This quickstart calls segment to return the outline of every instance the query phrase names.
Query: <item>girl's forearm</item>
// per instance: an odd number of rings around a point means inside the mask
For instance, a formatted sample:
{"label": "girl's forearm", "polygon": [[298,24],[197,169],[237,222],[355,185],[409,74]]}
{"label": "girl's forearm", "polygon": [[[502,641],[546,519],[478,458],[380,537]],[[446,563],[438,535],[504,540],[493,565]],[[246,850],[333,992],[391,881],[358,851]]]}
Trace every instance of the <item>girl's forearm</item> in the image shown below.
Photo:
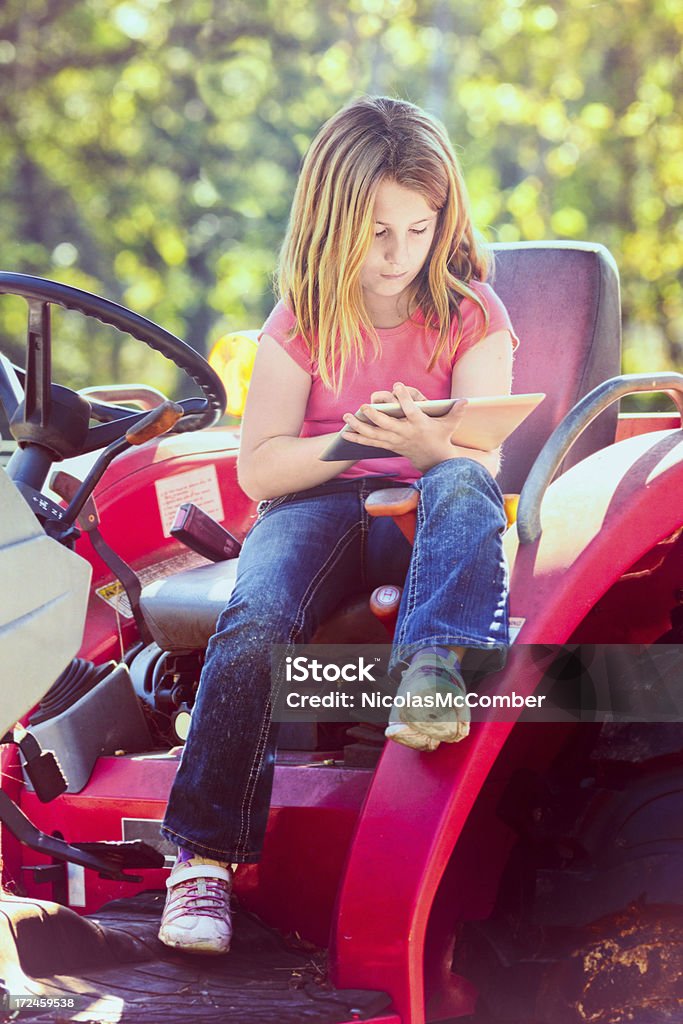
{"label": "girl's forearm", "polygon": [[[281,436],[268,439],[247,455],[241,451],[238,458],[238,481],[243,491],[255,501],[275,498],[290,492],[304,490],[333,479],[354,464],[356,460],[321,462],[319,457],[337,433],[333,432],[315,437],[299,438]],[[500,449],[488,451],[451,445],[449,449],[449,457],[465,457],[480,462],[494,477],[499,473],[501,462]]]}
{"label": "girl's forearm", "polygon": [[248,454],[241,451],[238,458],[238,479],[241,489],[255,501],[275,498],[288,493],[307,489],[335,478],[338,474],[351,467],[358,460],[327,462],[320,461],[319,457],[337,435],[337,431],[314,437],[300,438],[285,436],[269,438]]}

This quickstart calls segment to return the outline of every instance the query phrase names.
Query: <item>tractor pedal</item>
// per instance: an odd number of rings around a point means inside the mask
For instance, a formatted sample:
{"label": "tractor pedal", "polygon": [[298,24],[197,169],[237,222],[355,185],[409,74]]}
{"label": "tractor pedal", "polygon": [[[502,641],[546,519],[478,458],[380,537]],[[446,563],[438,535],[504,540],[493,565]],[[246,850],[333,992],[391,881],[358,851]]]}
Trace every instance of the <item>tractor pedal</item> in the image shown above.
{"label": "tractor pedal", "polygon": [[67,790],[67,782],[63,774],[60,764],[52,751],[42,752],[38,757],[26,762],[24,766],[27,774],[36,794],[42,803],[48,803]]}
{"label": "tractor pedal", "polygon": [[39,742],[34,735],[20,726],[16,726],[14,732],[14,740],[18,745],[24,760],[23,766],[36,794],[42,803],[48,803],[66,791],[68,785],[56,756],[53,751],[43,751]]}
{"label": "tractor pedal", "polygon": [[112,871],[117,873],[127,869],[137,869],[160,868],[164,866],[165,859],[162,853],[142,840],[130,840],[126,841],[108,841],[71,843],[73,847],[97,858],[105,865],[110,865]]}

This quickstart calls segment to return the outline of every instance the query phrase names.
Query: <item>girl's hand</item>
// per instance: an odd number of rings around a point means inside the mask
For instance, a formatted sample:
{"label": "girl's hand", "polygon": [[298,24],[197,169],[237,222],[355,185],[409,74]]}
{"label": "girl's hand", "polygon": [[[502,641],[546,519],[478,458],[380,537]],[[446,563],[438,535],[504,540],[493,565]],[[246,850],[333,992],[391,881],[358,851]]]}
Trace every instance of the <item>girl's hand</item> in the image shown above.
{"label": "girl's hand", "polygon": [[[400,455],[408,458],[422,474],[445,459],[459,456],[462,450],[451,444],[451,438],[463,415],[466,399],[458,400],[448,414],[440,417],[430,417],[417,407],[410,391],[415,391],[398,382],[394,386],[392,399],[399,401],[406,418],[396,419],[365,405],[360,410],[372,421],[367,424],[348,412],[343,418],[347,426],[344,436],[347,440],[375,447],[390,449]],[[387,392],[374,392],[373,397]]]}

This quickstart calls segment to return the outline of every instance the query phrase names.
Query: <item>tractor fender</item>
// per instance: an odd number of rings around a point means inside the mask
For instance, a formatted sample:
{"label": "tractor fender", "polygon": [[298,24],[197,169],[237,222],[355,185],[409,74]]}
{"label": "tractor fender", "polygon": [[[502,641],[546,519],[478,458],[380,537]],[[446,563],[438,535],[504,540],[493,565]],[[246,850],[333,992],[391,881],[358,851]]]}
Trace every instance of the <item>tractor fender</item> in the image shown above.
{"label": "tractor fender", "polygon": [[640,558],[654,546],[683,527],[683,430],[672,430],[632,437],[593,454],[566,472],[547,489],[541,508],[542,534],[533,544],[521,545],[515,528],[508,531],[505,540],[505,550],[510,568],[510,614],[524,620],[518,643],[564,643],[603,594]]}

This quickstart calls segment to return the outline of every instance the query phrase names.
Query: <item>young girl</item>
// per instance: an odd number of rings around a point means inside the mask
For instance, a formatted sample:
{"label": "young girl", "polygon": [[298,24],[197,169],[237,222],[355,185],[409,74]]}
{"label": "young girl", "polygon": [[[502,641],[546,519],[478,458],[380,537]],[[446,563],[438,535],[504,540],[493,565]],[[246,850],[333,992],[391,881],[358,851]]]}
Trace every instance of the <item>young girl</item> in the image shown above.
{"label": "young girl", "polygon": [[[167,808],[162,834],[179,846],[159,935],[164,943],[187,950],[220,953],[229,950],[231,864],[257,862],[263,844],[272,787],[277,727],[271,720],[271,645],[305,643],[346,596],[386,583],[404,584],[391,663],[404,668],[401,689],[464,690],[459,663],[467,651],[468,666],[484,656],[487,670],[500,667],[507,647],[507,576],[501,541],[506,519],[497,483],[500,452],[459,447],[450,441],[462,413],[457,403],[444,418],[427,418],[415,400],[510,393],[514,336],[506,310],[485,281],[488,263],[475,238],[458,163],[442,124],[412,104],[383,97],[365,97],[353,102],[325,123],[305,158],[280,259],[280,301],[264,325],[245,410],[238,467],[240,486],[259,503],[257,520],[244,541],[234,590],[209,645],[189,734]],[[387,737],[423,752],[463,738],[470,729],[466,711],[415,722],[406,708],[390,718]],[[390,518],[369,518],[363,503],[374,489],[413,483],[419,495],[415,541],[412,549]],[[349,440],[397,452],[397,457],[329,463],[319,457],[346,422]],[[396,421],[366,405],[390,399],[401,403],[406,417]],[[352,414],[364,402],[371,422],[365,423]]]}

